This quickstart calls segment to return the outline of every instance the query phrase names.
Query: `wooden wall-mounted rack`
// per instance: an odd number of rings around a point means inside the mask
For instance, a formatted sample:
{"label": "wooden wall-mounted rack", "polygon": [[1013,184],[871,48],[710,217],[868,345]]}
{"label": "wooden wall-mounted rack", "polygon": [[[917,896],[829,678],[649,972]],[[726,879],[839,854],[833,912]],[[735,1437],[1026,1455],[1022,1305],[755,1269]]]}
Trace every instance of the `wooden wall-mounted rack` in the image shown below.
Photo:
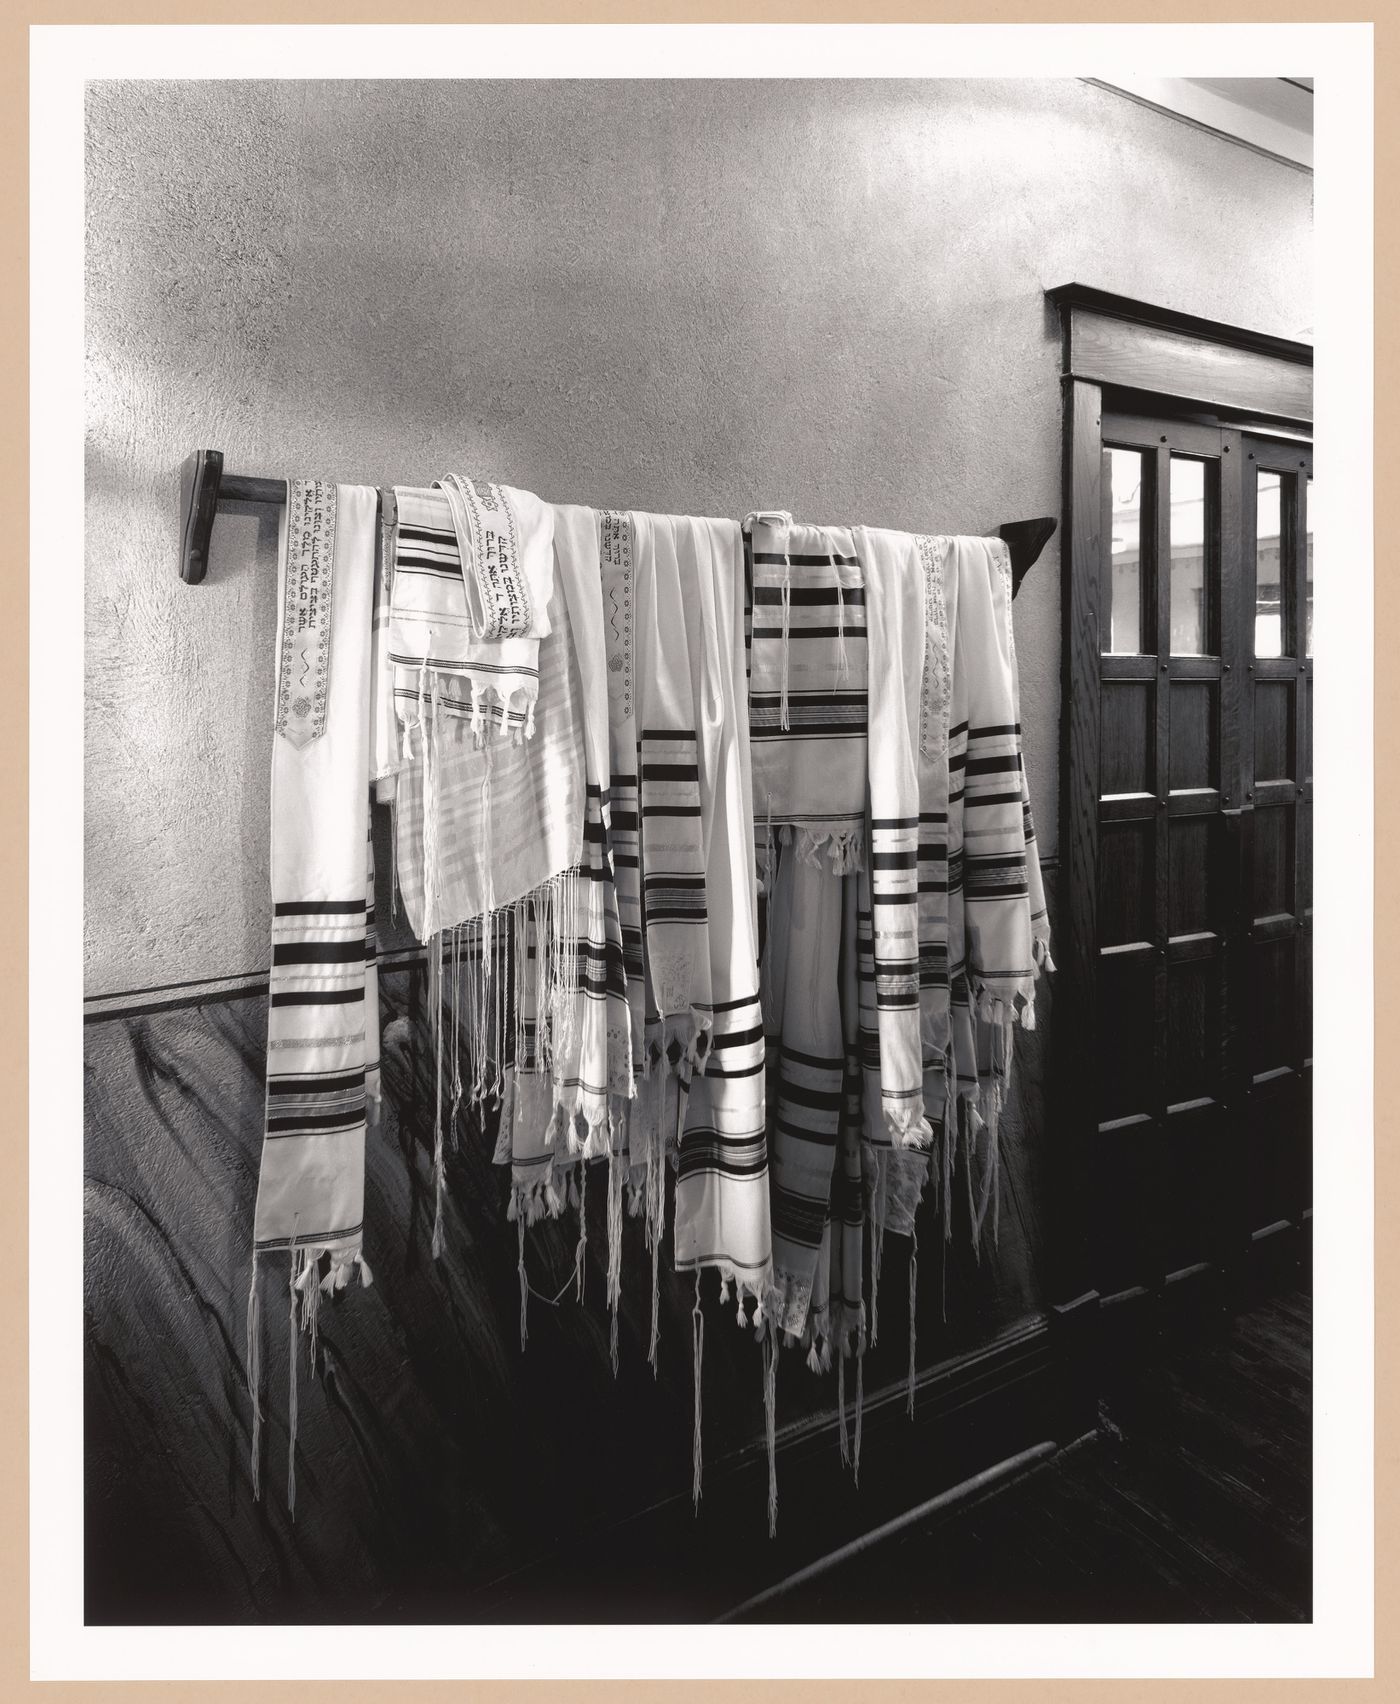
{"label": "wooden wall-mounted rack", "polygon": [[[286,499],[286,481],[223,473],[223,453],[216,450],[196,450],[186,459],[181,472],[181,514],[180,577],[189,585],[199,584],[205,579],[215,510],[220,500],[282,505]],[[1004,524],[997,531],[1011,551],[1013,598],[1057,526],[1054,517],[1038,517]]]}

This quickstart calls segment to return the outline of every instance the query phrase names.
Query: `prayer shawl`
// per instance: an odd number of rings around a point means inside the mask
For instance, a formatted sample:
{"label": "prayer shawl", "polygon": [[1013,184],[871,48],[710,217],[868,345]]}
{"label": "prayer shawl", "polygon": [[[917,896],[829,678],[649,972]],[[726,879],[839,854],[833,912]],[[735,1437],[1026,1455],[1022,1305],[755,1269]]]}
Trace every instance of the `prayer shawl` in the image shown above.
{"label": "prayer shawl", "polygon": [[749,696],[755,819],[766,830],[769,824],[793,825],[812,846],[823,846],[837,873],[855,868],[864,831],[866,782],[866,611],[861,568],[849,529],[792,524],[790,515],[750,517],[752,623]]}
{"label": "prayer shawl", "polygon": [[259,1258],[273,1250],[290,1250],[291,1394],[288,1501],[295,1501],[296,1329],[310,1331],[313,1363],[320,1291],[344,1288],[353,1266],[370,1282],[362,1251],[365,1128],[378,1111],[379,1044],[368,795],[371,628],[375,576],[376,494],[372,488],[291,480],[280,526],[277,667],[271,791],[272,960],[268,1017],[266,1121],[254,1222],[254,1255],[248,1319],[248,1371],[254,1414],[252,1463],[255,1495],[260,1487],[260,1329],[257,1278]]}
{"label": "prayer shawl", "polygon": [[867,636],[863,577],[850,530],[794,524],[789,514],[751,515],[746,525],[751,591],[749,690],[757,841],[764,897],[763,1001],[768,1099],[776,1323],[789,1339],[805,1338],[814,1350],[830,1331],[833,1182],[847,1062],[845,1031],[855,1014],[843,1006],[838,968],[843,941],[843,885],[860,861],[865,829]]}
{"label": "prayer shawl", "polygon": [[[396,488],[393,586],[385,658],[392,671],[391,694],[400,731],[398,757],[380,758],[381,768],[399,767],[395,837],[399,886],[410,928],[424,942],[443,930],[511,904],[581,862],[585,787],[578,673],[566,620],[561,624],[548,582],[530,587],[531,606],[547,610],[543,637],[475,638],[467,611],[462,561],[446,498],[431,491]],[[494,695],[497,715],[487,718],[487,698]],[[547,525],[552,560],[553,512]]]}
{"label": "prayer shawl", "polygon": [[919,887],[920,809],[917,755],[926,637],[924,578],[915,540],[910,535],[860,527],[854,533],[866,594],[869,677],[869,787],[871,935],[879,1055],[880,1107],[888,1140],[898,1147],[924,1147],[933,1135],[924,1115],[920,993]]}
{"label": "prayer shawl", "polygon": [[1034,981],[1042,968],[1051,968],[1048,922],[1022,756],[1009,551],[1001,539],[957,538],[947,540],[948,579],[956,579],[956,620],[953,628],[954,754],[965,734],[962,795],[949,819],[960,819],[962,929],[952,931],[953,963],[953,1033],[958,1090],[967,1107],[965,1126],[969,1144],[986,1129],[982,1187],[973,1206],[974,1235],[979,1237],[990,1205],[995,1233],[999,1203],[999,1118],[1010,1081],[1015,1025],[1034,1027]]}
{"label": "prayer shawl", "polygon": [[[479,732],[487,715],[503,715],[508,726],[527,729],[539,682],[538,643],[548,630],[549,577],[527,588],[517,587],[517,596],[538,612],[532,628],[495,633],[482,630],[468,592],[469,582],[481,594],[472,566],[471,529],[459,536],[449,491],[395,487],[393,590],[387,649],[400,691],[410,691],[426,668],[461,678],[471,689],[461,694],[473,710],[473,733]],[[546,510],[544,521],[533,529],[532,561],[543,541],[546,563],[552,559],[552,516]],[[406,701],[399,700],[400,718],[408,720]]]}
{"label": "prayer shawl", "polygon": [[[703,1060],[712,1019],[710,947],[701,774],[700,728],[705,645],[700,631],[699,585],[682,583],[677,526],[668,517],[637,514],[632,517],[637,551],[636,633],[641,666],[635,684],[639,736],[638,759],[640,819],[641,895],[648,993],[648,1062],[678,1070]],[[709,560],[698,571],[714,578]]]}
{"label": "prayer shawl", "polygon": [[[675,1266],[679,1271],[718,1267],[723,1285],[759,1299],[760,1311],[769,1297],[772,1269],[757,942],[757,913],[747,715],[742,679],[743,627],[741,539],[736,522],[634,514],[641,678],[636,682],[641,730],[641,856],[646,950],[665,952],[674,965],[683,929],[693,1022],[688,1054],[680,1050],[672,1014],[680,1001],[668,995],[658,1011],[660,1052],[649,1039],[648,1064],[679,1078],[681,1126],[674,1225]],[[654,995],[668,977],[648,959],[646,980]]]}

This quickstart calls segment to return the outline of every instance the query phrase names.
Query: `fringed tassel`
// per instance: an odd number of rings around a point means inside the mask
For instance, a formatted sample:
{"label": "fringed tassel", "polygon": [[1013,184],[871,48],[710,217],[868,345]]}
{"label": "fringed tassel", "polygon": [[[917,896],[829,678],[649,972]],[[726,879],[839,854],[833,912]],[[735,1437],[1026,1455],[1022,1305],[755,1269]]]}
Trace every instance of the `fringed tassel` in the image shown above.
{"label": "fringed tassel", "polygon": [[878,1341],[878,1309],[880,1276],[882,1267],[885,1229],[884,1198],[887,1176],[883,1163],[879,1168],[869,1216],[871,1231],[871,1257],[870,1342],[872,1346]]}
{"label": "fringed tassel", "polygon": [[258,1292],[258,1255],[255,1249],[253,1256],[247,1315],[245,1361],[248,1389],[252,1406],[251,1454],[251,1475],[254,1500],[261,1500],[261,1441],[262,1419],[261,1390],[261,1333],[260,1300]]}
{"label": "fringed tassel", "polygon": [[322,1288],[319,1282],[319,1256],[309,1254],[304,1261],[296,1286],[302,1295],[301,1312],[302,1327],[308,1333],[308,1363],[311,1376],[315,1376],[319,1321],[319,1311]]}
{"label": "fringed tassel", "polygon": [[909,1338],[907,1407],[910,1419],[914,1419],[916,1368],[916,1330],[918,1247],[917,1230],[911,1234],[911,1251],[909,1273]]}
{"label": "fringed tassel", "polygon": [[451,943],[450,974],[451,1036],[451,1070],[452,1100],[449,1122],[455,1150],[457,1135],[458,1117],[462,1094],[462,1083],[460,1067],[460,1053],[461,927],[454,927],[450,932]]}
{"label": "fringed tassel", "polygon": [[860,1343],[857,1349],[857,1363],[854,1434],[852,1461],[853,1481],[858,1488],[861,1455],[863,1416],[863,1364],[864,1344]]}
{"label": "fringed tassel", "polygon": [[763,1343],[765,1420],[768,1463],[768,1530],[770,1539],[776,1536],[777,1518],[776,1421],[776,1372],[778,1357],[778,1348],[774,1333],[768,1333]]}
{"label": "fringed tassel", "polygon": [[665,1212],[665,1179],[663,1158],[659,1152],[659,1138],[653,1134],[647,1156],[648,1224],[651,1259],[651,1315],[648,1357],[655,1379],[659,1376],[658,1361],[659,1335],[659,1251],[664,1232]]}
{"label": "fringed tassel", "polygon": [[702,1373],[704,1325],[701,1297],[701,1271],[697,1267],[695,1281],[695,1301],[692,1311],[693,1339],[694,1414],[692,1465],[693,1471],[692,1495],[694,1507],[698,1515],[698,1506],[702,1493]]}
{"label": "fringed tassel", "polygon": [[846,1409],[845,1372],[846,1357],[843,1346],[837,1357],[837,1382],[840,1456],[843,1466],[850,1465],[850,1443]]}
{"label": "fringed tassel", "polygon": [[837,621],[837,665],[838,677],[844,678],[849,674],[849,669],[844,628],[844,589],[838,575],[836,587],[838,598]]}
{"label": "fringed tassel", "polygon": [[579,1187],[579,1236],[575,1253],[576,1300],[582,1303],[585,1286],[587,1232],[586,1201],[587,1180],[588,1170],[586,1161],[579,1161],[580,1182]]}
{"label": "fringed tassel", "polygon": [[296,1487],[295,1466],[296,1440],[298,1427],[297,1320],[298,1299],[297,1280],[299,1274],[298,1251],[294,1246],[291,1252],[291,1262],[289,1270],[289,1432],[287,1474],[287,1499],[289,1515],[294,1522]]}
{"label": "fringed tassel", "polygon": [[429,944],[429,1012],[433,1030],[435,1090],[434,1156],[433,1165],[435,1205],[431,1247],[432,1259],[439,1259],[443,1248],[443,1209],[445,1188],[444,1137],[442,1114],[443,1084],[443,1030],[441,1006],[442,937],[438,933]]}
{"label": "fringed tassel", "polygon": [[623,1200],[623,1165],[613,1146],[613,1120],[610,1112],[608,1122],[608,1244],[607,1299],[611,1310],[610,1327],[610,1356],[613,1375],[617,1378],[619,1361],[618,1338],[618,1319],[620,1302]]}
{"label": "fringed tassel", "polygon": [[522,1202],[517,1210],[518,1254],[518,1271],[520,1302],[520,1339],[522,1352],[524,1352],[528,1337],[528,1295],[529,1289],[525,1261],[526,1225],[526,1213]]}

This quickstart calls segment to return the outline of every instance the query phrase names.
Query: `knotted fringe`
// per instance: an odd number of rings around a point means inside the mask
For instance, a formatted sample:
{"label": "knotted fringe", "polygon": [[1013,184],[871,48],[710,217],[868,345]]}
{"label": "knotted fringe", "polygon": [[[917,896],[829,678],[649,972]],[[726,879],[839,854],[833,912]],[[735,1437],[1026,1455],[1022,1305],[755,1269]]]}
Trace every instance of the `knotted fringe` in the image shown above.
{"label": "knotted fringe", "polygon": [[586,1205],[587,1163],[580,1165],[579,1170],[581,1174],[578,1189],[579,1235],[575,1252],[575,1269],[576,1301],[583,1302],[585,1286],[587,1233]]}
{"label": "knotted fringe", "polygon": [[297,1279],[299,1275],[298,1259],[305,1260],[305,1252],[293,1248],[289,1267],[289,1433],[287,1475],[287,1501],[289,1514],[294,1521],[296,1484],[295,1471],[296,1442],[298,1426],[298,1393],[297,1360],[298,1300]]}
{"label": "knotted fringe", "polygon": [[620,1305],[623,1197],[623,1160],[613,1147],[613,1120],[610,1114],[608,1122],[609,1136],[607,1214],[608,1236],[608,1255],[606,1296],[610,1311],[610,1356],[613,1375],[617,1377],[619,1360],[618,1337],[618,1318]]}
{"label": "knotted fringe", "polygon": [[702,1368],[704,1333],[704,1322],[701,1299],[701,1271],[697,1267],[695,1281],[695,1302],[692,1310],[693,1336],[694,1416],[692,1465],[693,1469],[692,1497],[695,1510],[698,1515],[698,1504],[702,1494]]}
{"label": "knotted fringe", "polygon": [[[520,1300],[520,1338],[522,1353],[525,1350],[528,1338],[528,1295],[529,1289],[525,1263],[526,1219],[524,1212],[516,1211],[518,1238],[518,1269]],[[513,1199],[511,1206],[516,1205]]]}
{"label": "knotted fringe", "polygon": [[428,1008],[434,1051],[435,1104],[433,1167],[435,1208],[431,1245],[432,1259],[440,1258],[443,1246],[442,1216],[445,1189],[444,1136],[442,1115],[443,1083],[443,1038],[441,977],[442,973],[442,937],[438,933],[428,944]]}
{"label": "knotted fringe", "polygon": [[251,1475],[254,1500],[261,1500],[261,1441],[262,1419],[261,1390],[261,1334],[260,1301],[258,1290],[258,1253],[254,1250],[247,1312],[245,1361],[247,1385],[252,1407],[251,1458]]}
{"label": "knotted fringe", "polygon": [[845,1354],[841,1353],[837,1359],[837,1381],[840,1455],[843,1466],[850,1465],[850,1444],[846,1410],[845,1373]]}
{"label": "knotted fringe", "polygon": [[659,1320],[659,1253],[665,1225],[665,1189],[664,1158],[659,1151],[659,1141],[654,1137],[648,1149],[646,1182],[648,1196],[646,1225],[651,1257],[651,1317],[648,1356],[655,1380],[658,1374]]}
{"label": "knotted fringe", "polygon": [[863,1361],[864,1345],[857,1351],[857,1358],[854,1440],[852,1460],[853,1482],[858,1488],[861,1452],[863,1413]]}
{"label": "knotted fringe", "polygon": [[[294,1241],[289,1251],[288,1301],[289,1323],[289,1401],[288,1508],[295,1518],[295,1455],[298,1414],[297,1335],[301,1328],[308,1332],[310,1363],[314,1374],[319,1315],[320,1295],[345,1289],[353,1269],[359,1268],[362,1287],[370,1287],[374,1277],[360,1250],[327,1249],[313,1245],[297,1246]],[[254,1251],[248,1306],[246,1340],[247,1381],[252,1404],[251,1475],[254,1499],[261,1500],[262,1370],[261,1305],[258,1288],[259,1251]],[[321,1255],[329,1255],[329,1269],[324,1279],[319,1276]]]}
{"label": "knotted fringe", "polygon": [[911,1421],[914,1417],[916,1366],[916,1325],[918,1246],[917,1230],[911,1234],[911,1252],[909,1272],[909,1343],[908,1366],[908,1413]]}
{"label": "knotted fringe", "polygon": [[768,1462],[768,1530],[770,1538],[776,1536],[777,1516],[776,1431],[776,1372],[779,1350],[771,1332],[763,1340],[765,1421]]}

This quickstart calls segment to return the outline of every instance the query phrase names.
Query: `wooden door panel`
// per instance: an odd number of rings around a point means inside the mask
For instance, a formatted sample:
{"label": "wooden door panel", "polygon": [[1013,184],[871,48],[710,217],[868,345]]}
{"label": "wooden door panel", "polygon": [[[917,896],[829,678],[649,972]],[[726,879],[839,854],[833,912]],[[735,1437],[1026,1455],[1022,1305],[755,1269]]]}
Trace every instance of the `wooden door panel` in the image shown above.
{"label": "wooden door panel", "polygon": [[1215,956],[1171,965],[1167,974],[1167,1017],[1165,1098],[1170,1106],[1216,1096],[1219,1087],[1221,1047],[1221,976]]}
{"label": "wooden door panel", "polygon": [[1104,682],[1101,688],[1100,791],[1102,795],[1121,795],[1153,792],[1150,686],[1142,682],[1113,680]]}
{"label": "wooden door panel", "polygon": [[1177,680],[1170,686],[1170,786],[1173,791],[1219,788],[1219,771],[1217,734],[1219,690],[1217,684],[1211,681]]}
{"label": "wooden door panel", "polygon": [[1296,943],[1291,933],[1275,940],[1255,941],[1252,946],[1249,1023],[1251,1071],[1255,1078],[1281,1068],[1292,1067],[1296,1052],[1296,1020],[1294,979]]}
{"label": "wooden door panel", "polygon": [[1152,822],[1132,821],[1102,825],[1100,834],[1099,857],[1098,934],[1101,948],[1152,942],[1154,931],[1154,835]]}
{"label": "wooden door panel", "polygon": [[1282,1221],[1296,1219],[1307,1193],[1301,1161],[1305,1137],[1299,1120],[1300,1080],[1295,1072],[1285,1069],[1257,1081],[1250,1095],[1247,1122],[1246,1226],[1251,1235]]}
{"label": "wooden door panel", "polygon": [[1168,916],[1168,933],[1173,938],[1217,927],[1214,881],[1219,825],[1208,816],[1172,818],[1167,826],[1170,862]]}
{"label": "wooden door panel", "polygon": [[1101,962],[1098,999],[1099,1123],[1137,1115],[1154,1115],[1154,1059],[1156,1043],[1153,996],[1155,954],[1139,951],[1104,954]]}
{"label": "wooden door panel", "polygon": [[1154,1120],[1141,1116],[1099,1129],[1089,1150],[1090,1214],[1095,1227],[1096,1255],[1096,1287],[1108,1297],[1136,1286],[1151,1286],[1160,1267],[1161,1214],[1158,1210],[1165,1167],[1161,1134]]}
{"label": "wooden door panel", "polygon": [[1292,681],[1261,680],[1256,683],[1254,695],[1254,772],[1256,783],[1295,779],[1293,744],[1295,722],[1294,685]]}
{"label": "wooden door panel", "polygon": [[1217,1101],[1206,1100],[1172,1109],[1167,1118],[1164,1156],[1161,1270],[1166,1277],[1204,1263],[1219,1263],[1225,1251],[1233,1186],[1228,1143],[1223,1139],[1223,1113]]}
{"label": "wooden door panel", "polygon": [[1293,913],[1292,882],[1294,865],[1293,828],[1294,808],[1286,803],[1255,808],[1252,821],[1251,906],[1252,921],[1256,922]]}

